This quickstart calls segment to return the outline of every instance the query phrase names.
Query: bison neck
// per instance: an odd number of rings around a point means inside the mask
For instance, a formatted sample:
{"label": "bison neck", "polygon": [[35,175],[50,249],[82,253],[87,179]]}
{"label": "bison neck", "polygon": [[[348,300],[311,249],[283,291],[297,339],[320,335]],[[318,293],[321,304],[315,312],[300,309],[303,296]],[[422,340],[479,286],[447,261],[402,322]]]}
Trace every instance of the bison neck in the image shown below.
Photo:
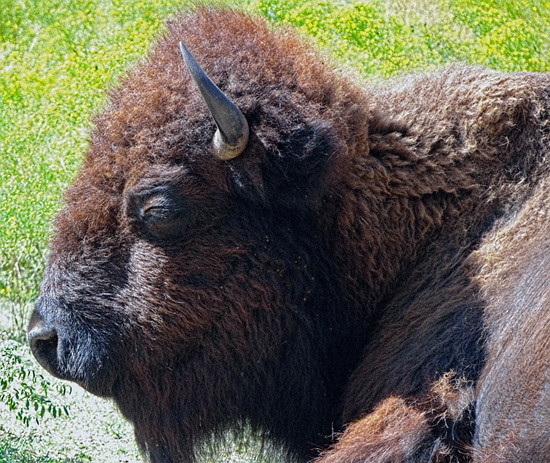
{"label": "bison neck", "polygon": [[[345,294],[352,295],[347,301],[367,324],[399,284],[400,277],[413,265],[417,267],[422,265],[421,251],[443,236],[460,235],[464,246],[474,245],[497,217],[519,204],[529,191],[528,186],[522,186],[518,179],[533,179],[537,177],[537,162],[526,162],[519,154],[532,148],[514,148],[502,142],[515,135],[507,133],[501,134],[480,150],[468,151],[469,147],[476,146],[476,139],[467,139],[477,132],[469,126],[464,134],[463,120],[456,116],[454,121],[429,131],[425,129],[422,113],[380,117],[374,110],[369,124],[369,133],[366,142],[355,144],[358,148],[340,159],[330,195],[326,200],[325,209],[331,212],[325,221],[336,272]],[[475,118],[466,122],[476,127]],[[410,122],[397,122],[407,118]],[[383,108],[389,112],[393,108]]]}
{"label": "bison neck", "polygon": [[[329,201],[333,206],[332,221],[326,234],[334,241],[334,257],[342,283],[357,309],[370,314],[395,287],[399,274],[415,261],[421,250],[442,227],[449,227],[473,243],[489,227],[492,220],[521,202],[529,192],[529,188],[540,176],[541,154],[548,150],[541,142],[548,139],[547,119],[547,79],[539,80],[540,76],[519,74],[505,77],[492,71],[455,66],[442,73],[412,77],[365,91],[365,101],[373,108],[364,122],[364,131],[343,143],[350,151],[341,155]],[[535,96],[535,90],[544,97]]]}
{"label": "bison neck", "polygon": [[[392,289],[396,287],[400,276],[414,262],[422,248],[435,236],[441,227],[464,222],[465,212],[471,211],[479,194],[474,166],[460,160],[448,161],[452,153],[438,152],[439,142],[437,138],[423,139],[421,135],[414,135],[411,128],[394,122],[375,121],[361,152],[352,153],[341,162],[340,171],[331,198],[327,199],[328,210],[332,210],[330,228],[325,234],[331,237],[333,259],[344,293],[354,296],[347,302],[367,325],[386,298],[391,297]],[[466,220],[470,225],[477,221],[475,214],[470,214]]]}

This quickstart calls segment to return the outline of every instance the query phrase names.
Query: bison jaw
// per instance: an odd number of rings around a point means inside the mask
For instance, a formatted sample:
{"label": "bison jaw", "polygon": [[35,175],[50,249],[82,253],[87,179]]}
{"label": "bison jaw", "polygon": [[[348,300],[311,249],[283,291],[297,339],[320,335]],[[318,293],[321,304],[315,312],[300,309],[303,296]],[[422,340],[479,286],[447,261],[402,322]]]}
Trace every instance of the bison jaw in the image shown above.
{"label": "bison jaw", "polygon": [[53,376],[63,380],[73,381],[88,391],[99,396],[110,397],[116,379],[113,374],[114,368],[106,368],[104,360],[106,356],[105,340],[94,340],[92,336],[83,330],[74,330],[67,327],[71,325],[42,314],[44,306],[52,303],[40,298],[37,302],[27,329],[27,339],[33,355],[41,366]]}

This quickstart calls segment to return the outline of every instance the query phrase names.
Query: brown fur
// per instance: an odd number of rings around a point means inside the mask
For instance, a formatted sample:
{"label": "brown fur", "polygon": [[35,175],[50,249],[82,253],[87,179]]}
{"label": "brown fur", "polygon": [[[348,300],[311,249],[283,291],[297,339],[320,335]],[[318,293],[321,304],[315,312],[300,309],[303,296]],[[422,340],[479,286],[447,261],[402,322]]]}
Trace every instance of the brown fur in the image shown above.
{"label": "brown fur", "polygon": [[[96,394],[112,397],[133,426],[144,454],[154,462],[194,461],[197,448],[228,430],[249,427],[288,450],[288,458],[304,461],[324,450],[318,462],[543,461],[548,450],[550,424],[548,335],[550,316],[546,308],[547,155],[549,151],[550,76],[532,74],[505,74],[457,65],[439,74],[421,75],[375,87],[361,87],[289,31],[271,31],[262,21],[237,13],[202,9],[169,23],[169,33],[154,46],[148,58],[110,92],[110,105],[97,117],[86,162],[68,194],[59,218],[41,294],[28,330],[41,324],[57,332],[55,351],[43,350],[53,374],[78,382]],[[238,105],[251,126],[251,140],[243,155],[222,163],[211,156],[210,141],[216,128],[184,67],[177,44],[182,39],[213,80]],[[162,234],[140,216],[149,200],[169,204],[168,222],[160,220]],[[339,442],[329,448],[332,431],[342,432]]]}

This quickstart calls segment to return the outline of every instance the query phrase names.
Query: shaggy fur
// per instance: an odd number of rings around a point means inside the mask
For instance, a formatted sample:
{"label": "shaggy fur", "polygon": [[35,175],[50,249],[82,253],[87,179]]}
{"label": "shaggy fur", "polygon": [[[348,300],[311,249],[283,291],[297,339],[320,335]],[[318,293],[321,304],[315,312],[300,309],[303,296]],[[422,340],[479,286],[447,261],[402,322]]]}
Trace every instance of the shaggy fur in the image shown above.
{"label": "shaggy fur", "polygon": [[[361,87],[290,31],[272,31],[263,21],[238,13],[202,8],[169,23],[169,33],[154,46],[147,59],[110,92],[110,105],[97,117],[84,167],[66,195],[66,204],[58,219],[42,290],[28,331],[45,326],[57,335],[38,349],[42,362],[54,375],[77,382],[95,394],[112,398],[132,425],[143,453],[154,463],[193,462],[200,447],[229,430],[250,428],[286,450],[288,459],[320,462],[538,462],[546,460],[550,443],[550,324],[547,247],[550,133],[550,75],[506,74],[458,65],[438,74],[421,75],[375,87]],[[183,40],[215,83],[237,104],[249,122],[252,137],[243,155],[225,163],[212,158],[210,145],[215,126],[179,55],[178,41]]]}

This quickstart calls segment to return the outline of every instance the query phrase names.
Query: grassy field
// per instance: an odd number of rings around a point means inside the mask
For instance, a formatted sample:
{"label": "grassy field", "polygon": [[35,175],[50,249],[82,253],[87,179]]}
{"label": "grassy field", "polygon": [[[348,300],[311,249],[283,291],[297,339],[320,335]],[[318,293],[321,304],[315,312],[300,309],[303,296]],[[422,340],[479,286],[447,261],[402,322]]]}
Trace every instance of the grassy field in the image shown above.
{"label": "grassy field", "polygon": [[[0,328],[4,338],[21,339],[30,304],[37,294],[53,217],[61,204],[63,191],[71,181],[86,150],[90,116],[104,105],[106,89],[115,84],[123,71],[142,58],[154,37],[162,33],[164,19],[191,5],[190,1],[172,0],[41,0],[1,0],[0,5]],[[260,14],[277,25],[291,25],[326,49],[343,65],[354,69],[366,79],[376,80],[408,72],[436,69],[457,61],[479,64],[506,71],[550,71],[550,0],[370,0],[364,1],[235,0],[218,2]],[[80,392],[63,397],[71,407],[72,418],[49,418],[38,425],[27,427],[14,423],[12,411],[0,409],[0,462],[131,461],[136,458],[129,428],[109,406]],[[75,427],[79,437],[66,437],[65,426]],[[104,441],[115,442],[107,449],[101,446]]]}

